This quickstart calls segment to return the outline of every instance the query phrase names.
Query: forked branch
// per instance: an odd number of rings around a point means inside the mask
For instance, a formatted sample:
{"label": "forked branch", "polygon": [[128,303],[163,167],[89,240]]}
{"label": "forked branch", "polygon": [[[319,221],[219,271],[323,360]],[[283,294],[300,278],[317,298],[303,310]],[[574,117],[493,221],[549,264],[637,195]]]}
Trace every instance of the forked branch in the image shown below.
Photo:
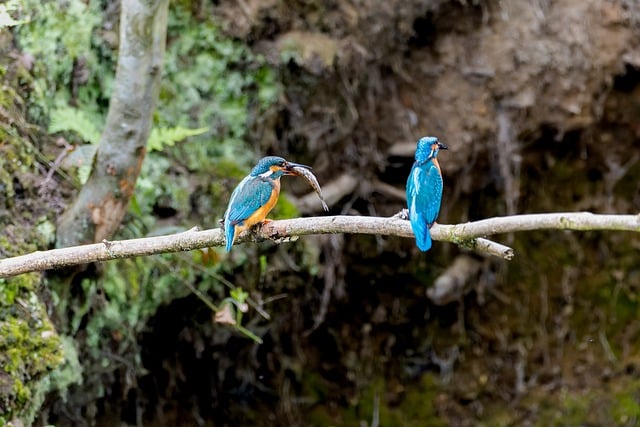
{"label": "forked branch", "polygon": [[[104,241],[100,243],[37,252],[0,260],[0,278],[8,277],[30,272],[67,267],[94,262],[164,253],[184,251],[224,245],[224,235],[221,228],[201,231],[195,228],[184,232],[171,235],[116,241]],[[506,259],[510,259],[515,255],[511,248],[483,238],[487,236],[522,231],[549,229],[572,230],[604,230],[640,232],[640,215],[601,215],[584,212],[518,215],[492,218],[479,221],[452,225],[435,224],[431,230],[433,240],[452,243]],[[249,241],[298,237],[303,235],[340,233],[367,234],[413,238],[413,234],[408,221],[397,217],[328,216],[272,221],[264,224],[254,233],[245,233],[236,240],[240,243]]]}

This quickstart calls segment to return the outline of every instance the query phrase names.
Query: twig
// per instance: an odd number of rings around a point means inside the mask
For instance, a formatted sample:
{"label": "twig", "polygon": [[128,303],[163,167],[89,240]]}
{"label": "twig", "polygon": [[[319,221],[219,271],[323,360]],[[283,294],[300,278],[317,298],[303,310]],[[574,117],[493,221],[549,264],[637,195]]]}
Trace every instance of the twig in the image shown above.
{"label": "twig", "polygon": [[406,193],[404,189],[400,189],[394,185],[388,184],[379,180],[373,181],[373,189],[381,194],[386,196],[392,198],[405,202],[406,200]]}
{"label": "twig", "polygon": [[477,282],[477,277],[481,270],[482,262],[466,254],[462,254],[455,258],[452,264],[443,272],[437,277],[432,286],[427,289],[426,293],[430,300],[437,305],[445,305],[453,301],[460,299],[465,292],[465,288],[468,284]]}
{"label": "twig", "polygon": [[[195,228],[185,232],[171,235],[118,241],[105,241],[94,244],[42,251],[0,260],[0,278],[8,277],[30,272],[66,267],[94,262],[172,252],[176,252],[225,245],[222,229],[215,229],[200,231]],[[514,253],[511,248],[479,237],[497,234],[542,229],[640,231],[640,215],[599,215],[583,212],[522,215],[506,217],[498,217],[464,224],[450,225],[434,224],[430,232],[434,240],[450,242],[510,260]],[[268,222],[253,233],[245,233],[238,237],[238,243],[250,241],[316,234],[354,233],[404,237],[413,237],[409,222],[396,217],[329,216],[291,219]]]}
{"label": "twig", "polygon": [[404,141],[406,142],[395,143],[389,148],[388,153],[391,156],[405,157],[412,158],[415,156],[416,145],[415,141]]}

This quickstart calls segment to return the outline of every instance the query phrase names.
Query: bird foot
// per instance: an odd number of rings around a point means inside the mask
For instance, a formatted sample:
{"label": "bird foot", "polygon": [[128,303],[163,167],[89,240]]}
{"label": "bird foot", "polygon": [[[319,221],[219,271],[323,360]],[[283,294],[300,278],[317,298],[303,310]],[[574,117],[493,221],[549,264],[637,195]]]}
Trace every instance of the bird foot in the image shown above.
{"label": "bird foot", "polygon": [[285,235],[281,235],[276,231],[270,230],[270,232],[264,232],[262,226],[274,221],[269,219],[264,219],[264,220],[254,225],[253,232],[254,230],[254,235],[261,237],[263,239],[265,238],[272,241],[277,244],[293,242],[298,240],[299,236]]}
{"label": "bird foot", "polygon": [[407,208],[403,209],[394,215],[393,214],[393,218],[398,218],[404,220],[409,220],[409,212]]}
{"label": "bird foot", "polygon": [[261,221],[254,224],[250,227],[250,231],[256,236],[260,236],[259,235],[262,229],[262,225],[263,226],[273,221],[269,219],[265,219]]}

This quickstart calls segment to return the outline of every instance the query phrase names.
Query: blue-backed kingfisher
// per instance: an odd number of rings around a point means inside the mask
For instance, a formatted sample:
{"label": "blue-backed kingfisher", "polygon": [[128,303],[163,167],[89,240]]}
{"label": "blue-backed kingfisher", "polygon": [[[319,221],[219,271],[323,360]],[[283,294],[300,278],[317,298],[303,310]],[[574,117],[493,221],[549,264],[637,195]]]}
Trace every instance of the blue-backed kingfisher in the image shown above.
{"label": "blue-backed kingfisher", "polygon": [[440,149],[444,150],[448,149],[435,137],[423,137],[418,142],[413,166],[406,185],[406,194],[409,213],[409,218],[418,248],[422,251],[428,251],[431,247],[432,243],[429,230],[435,221],[440,210],[443,186],[442,173],[437,158],[438,153]]}
{"label": "blue-backed kingfisher", "polygon": [[311,169],[309,166],[288,162],[283,157],[269,156],[261,159],[252,170],[250,174],[241,181],[232,193],[224,218],[224,226],[226,241],[226,250],[230,251],[235,239],[239,234],[257,224],[265,221],[266,217],[276,204],[280,193],[280,178],[284,175],[299,175],[293,168],[300,168]]}

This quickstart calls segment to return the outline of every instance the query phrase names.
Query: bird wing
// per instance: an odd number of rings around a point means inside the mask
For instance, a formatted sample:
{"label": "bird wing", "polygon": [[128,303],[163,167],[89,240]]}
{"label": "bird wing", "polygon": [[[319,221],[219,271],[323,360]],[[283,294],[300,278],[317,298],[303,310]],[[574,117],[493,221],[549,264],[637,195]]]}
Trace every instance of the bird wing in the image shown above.
{"label": "bird wing", "polygon": [[443,187],[442,180],[439,170],[435,164],[430,162],[420,165],[415,163],[408,178],[406,189],[410,222],[417,242],[420,249],[427,250],[431,245],[431,241],[429,233],[429,229],[436,219],[439,212]]}
{"label": "bird wing", "polygon": [[227,212],[225,215],[225,222],[231,225],[235,225],[247,219],[257,210],[266,204],[271,196],[273,188],[271,183],[259,177],[248,176],[238,185],[232,194]]}
{"label": "bird wing", "polygon": [[424,218],[429,227],[434,223],[439,213],[441,202],[443,186],[442,177],[438,168],[432,161],[419,167],[424,175],[421,180],[422,184],[416,196],[416,202],[418,209],[424,216]]}

